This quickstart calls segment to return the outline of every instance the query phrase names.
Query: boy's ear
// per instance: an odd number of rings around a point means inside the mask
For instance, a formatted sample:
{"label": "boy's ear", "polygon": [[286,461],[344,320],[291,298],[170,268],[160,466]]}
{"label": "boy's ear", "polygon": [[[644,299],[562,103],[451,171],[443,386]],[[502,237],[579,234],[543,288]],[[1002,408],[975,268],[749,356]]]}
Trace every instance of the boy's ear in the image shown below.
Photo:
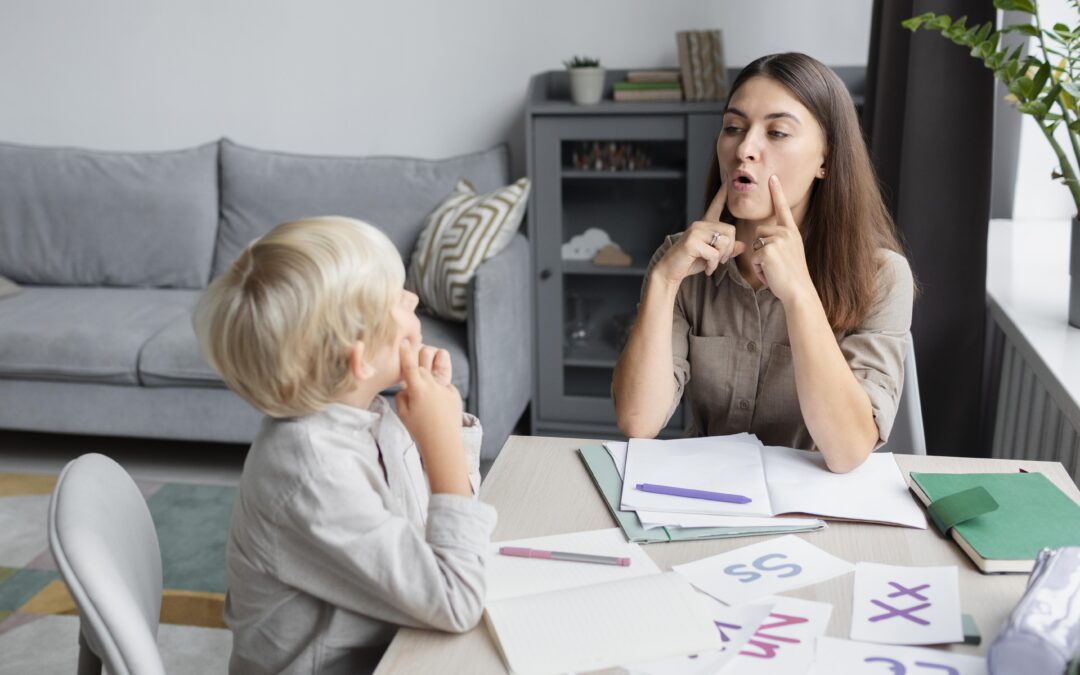
{"label": "boy's ear", "polygon": [[353,376],[359,381],[363,381],[372,377],[375,373],[375,369],[365,358],[365,345],[362,340],[358,340],[354,345],[350,354],[350,370]]}

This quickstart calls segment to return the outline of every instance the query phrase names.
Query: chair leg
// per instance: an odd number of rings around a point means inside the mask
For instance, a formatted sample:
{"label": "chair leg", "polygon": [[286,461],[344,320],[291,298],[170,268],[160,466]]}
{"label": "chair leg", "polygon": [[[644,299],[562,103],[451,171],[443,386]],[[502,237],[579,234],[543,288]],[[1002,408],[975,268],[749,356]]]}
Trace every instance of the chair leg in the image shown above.
{"label": "chair leg", "polygon": [[80,626],[79,637],[79,652],[77,670],[76,675],[102,675],[102,661],[91,649]]}

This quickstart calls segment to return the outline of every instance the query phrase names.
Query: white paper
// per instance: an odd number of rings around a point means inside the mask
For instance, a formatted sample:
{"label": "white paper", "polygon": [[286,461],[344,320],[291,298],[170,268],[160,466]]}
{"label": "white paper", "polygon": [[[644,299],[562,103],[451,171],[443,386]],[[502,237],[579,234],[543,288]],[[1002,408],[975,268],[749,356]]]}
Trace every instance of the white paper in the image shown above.
{"label": "white paper", "polygon": [[834,556],[794,535],[785,535],[672,568],[700,590],[729,605],[742,604],[761,597],[809,585],[849,573],[855,568],[852,564]]}
{"label": "white paper", "polygon": [[[638,544],[627,542],[619,528],[605,529],[491,543],[487,564],[487,601],[577,587],[659,573],[660,569]],[[547,550],[625,557],[632,558],[628,567],[589,563],[517,557],[500,555],[498,551],[501,546],[516,546]]]}
{"label": "white paper", "polygon": [[[628,448],[621,504],[623,510],[644,510],[746,516],[773,516],[761,461],[761,447],[745,440],[733,441],[725,437],[704,437],[666,441],[647,439],[630,439]],[[684,488],[736,494],[751,498],[749,503],[741,504],[651,493],[635,489],[640,482]]]}
{"label": "white paper", "polygon": [[923,510],[912,495],[891,453],[871,453],[862,465],[847,474],[837,474],[829,471],[820,452],[767,445],[761,452],[765,476],[774,513],[806,513],[820,516],[892,523],[925,529],[927,525]]}
{"label": "white paper", "polygon": [[914,645],[943,644],[963,641],[963,631],[959,597],[957,568],[953,566],[943,567],[909,567],[860,562],[856,566],[854,586],[851,631],[852,640],[891,644]]}
{"label": "white paper", "polygon": [[723,647],[718,650],[624,666],[630,675],[714,675],[743,648],[769,614],[773,605],[747,605],[736,607],[727,607],[709,596],[699,593],[699,597],[705,605],[720,635]]}
{"label": "white paper", "polygon": [[768,598],[773,604],[769,614],[737,655],[721,672],[732,675],[767,675],[777,673],[807,673],[814,659],[816,639],[826,632],[833,608],[831,604],[783,596]]}
{"label": "white paper", "polygon": [[834,638],[822,637],[817,640],[815,662],[812,672],[816,675],[877,675],[905,673],[909,675],[987,675],[986,658],[926,648],[891,646],[857,642]]}
{"label": "white paper", "polygon": [[625,580],[489,602],[486,617],[501,652],[511,671],[518,674],[584,671],[617,666],[623,663],[653,660],[720,649],[724,644],[695,590],[676,574],[663,573]]}
{"label": "white paper", "polygon": [[617,469],[620,479],[624,478],[626,458],[628,442],[606,442],[603,445],[611,457]]}
{"label": "white paper", "polygon": [[720,515],[679,513],[637,510],[637,515],[644,528],[665,527],[797,527],[824,527],[824,522],[815,518],[781,517],[725,516]]}

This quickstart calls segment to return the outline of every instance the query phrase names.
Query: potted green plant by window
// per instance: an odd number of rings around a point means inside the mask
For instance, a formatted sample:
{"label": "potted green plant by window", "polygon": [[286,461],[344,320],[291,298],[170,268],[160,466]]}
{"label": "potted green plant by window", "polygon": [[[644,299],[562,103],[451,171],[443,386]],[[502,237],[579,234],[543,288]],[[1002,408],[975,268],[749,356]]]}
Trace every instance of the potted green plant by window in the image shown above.
{"label": "potted green plant by window", "polygon": [[[1077,211],[1080,215],[1080,184],[1077,170],[1080,165],[1080,37],[1080,20],[1075,27],[1060,23],[1045,29],[1040,22],[1036,0],[993,0],[997,9],[1021,12],[1034,18],[1034,22],[1008,25],[995,32],[992,22],[967,27],[965,17],[954,20],[947,16],[928,13],[906,20],[901,25],[913,31],[923,28],[937,31],[957,44],[968,47],[974,57],[979,58],[1008,89],[1020,112],[1033,118],[1055,153],[1060,167],[1051,174],[1070,190]],[[1075,214],[1072,220],[1070,266],[1069,324],[1080,329],[1080,220]],[[1034,53],[1022,56],[1023,45],[1010,50],[999,45],[1002,34],[1013,32],[1036,39]],[[1071,157],[1054,134],[1060,127],[1067,133]],[[1080,18],[1080,0],[1070,0],[1071,4]]]}
{"label": "potted green plant by window", "polygon": [[569,72],[571,100],[576,104],[583,105],[597,104],[601,99],[604,89],[605,70],[601,67],[600,60],[593,58],[575,56],[571,59],[563,62]]}

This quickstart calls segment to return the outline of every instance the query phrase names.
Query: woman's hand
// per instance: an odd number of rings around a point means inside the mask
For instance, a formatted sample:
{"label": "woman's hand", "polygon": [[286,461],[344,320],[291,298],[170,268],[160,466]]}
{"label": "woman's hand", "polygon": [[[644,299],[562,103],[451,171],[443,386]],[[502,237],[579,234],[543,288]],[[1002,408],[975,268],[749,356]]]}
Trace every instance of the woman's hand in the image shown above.
{"label": "woman's hand", "polygon": [[726,263],[730,257],[737,256],[745,250],[745,244],[736,240],[736,229],[734,225],[721,222],[720,218],[726,204],[727,186],[723,183],[701,220],[693,222],[678,240],[657,263],[653,269],[652,275],[677,287],[684,278],[702,272],[711,275],[719,265]]}
{"label": "woman's hand", "polygon": [[771,289],[784,306],[807,293],[816,293],[807,265],[802,234],[795,222],[778,177],[773,175],[768,183],[774,207],[775,224],[759,226],[756,230],[749,257],[752,268],[760,281]]}

